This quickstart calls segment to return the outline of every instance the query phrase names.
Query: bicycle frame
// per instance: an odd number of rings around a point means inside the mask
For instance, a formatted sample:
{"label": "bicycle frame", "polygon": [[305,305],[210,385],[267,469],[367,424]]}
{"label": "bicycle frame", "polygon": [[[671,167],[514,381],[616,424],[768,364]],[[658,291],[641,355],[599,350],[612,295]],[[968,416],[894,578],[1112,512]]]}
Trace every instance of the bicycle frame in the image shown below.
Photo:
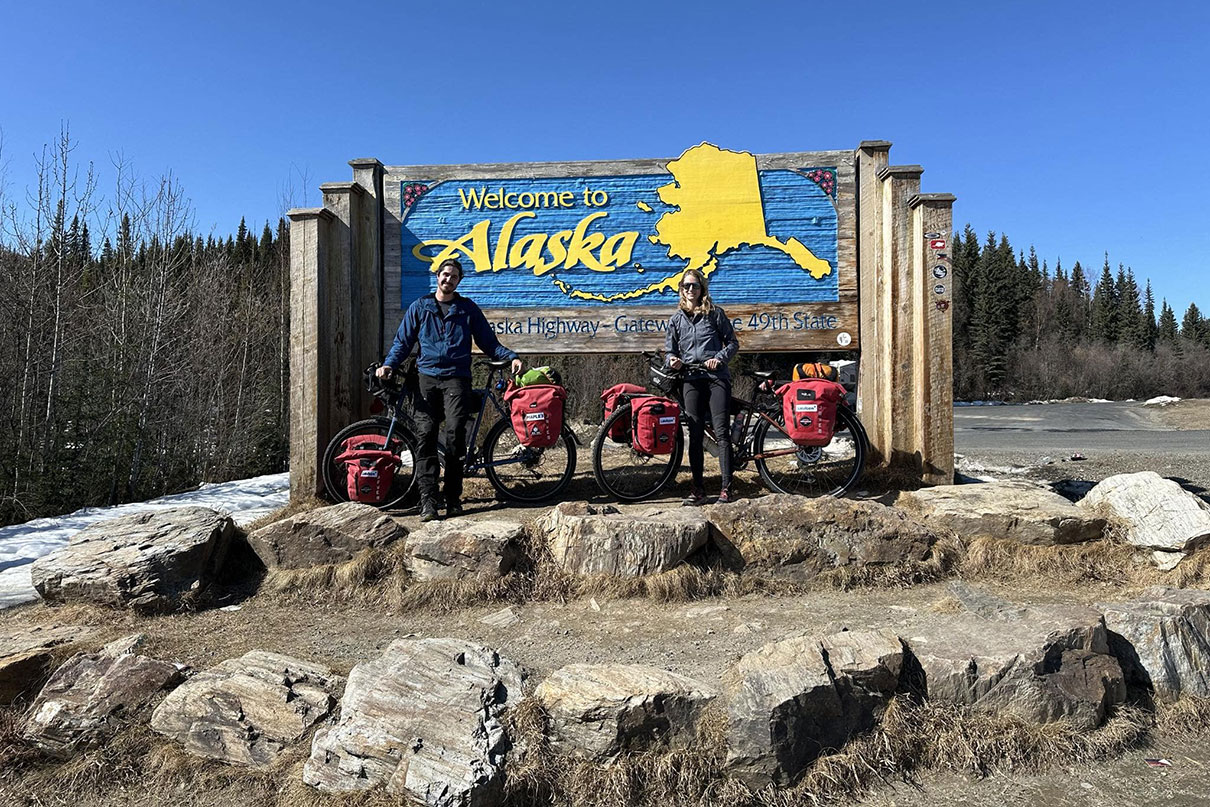
{"label": "bicycle frame", "polygon": [[[484,418],[490,403],[501,418],[507,420],[510,414],[498,394],[504,375],[497,381],[497,372],[502,369],[490,366],[484,387],[472,387],[472,392],[478,396],[480,403],[466,436],[466,453],[463,458],[464,474],[469,476],[489,467],[494,467],[525,462],[528,456],[523,452],[516,456],[489,462],[483,461],[476,450]],[[389,440],[400,420],[415,435],[419,438],[419,431],[414,417],[408,413],[406,404],[410,401],[414,410],[416,393],[408,389],[405,384],[387,403],[391,420],[386,439]],[[438,451],[444,455],[445,449],[444,442],[439,438]]]}

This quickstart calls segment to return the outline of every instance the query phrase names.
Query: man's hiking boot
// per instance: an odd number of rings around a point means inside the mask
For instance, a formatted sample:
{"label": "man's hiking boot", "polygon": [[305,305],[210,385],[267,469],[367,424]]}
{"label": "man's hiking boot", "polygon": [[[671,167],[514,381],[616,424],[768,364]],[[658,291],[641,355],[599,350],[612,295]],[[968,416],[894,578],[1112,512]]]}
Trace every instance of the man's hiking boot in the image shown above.
{"label": "man's hiking boot", "polygon": [[436,521],[439,517],[435,501],[430,499],[424,499],[421,504],[420,511],[420,520],[424,522]]}
{"label": "man's hiking boot", "polygon": [[691,494],[682,501],[682,506],[702,506],[708,503],[708,499],[705,494],[704,490],[700,488],[694,488]]}
{"label": "man's hiking boot", "polygon": [[460,500],[457,500],[447,502],[446,509],[446,517],[450,518],[462,516],[464,513],[464,508]]}
{"label": "man's hiking boot", "polygon": [[720,493],[717,499],[717,503],[729,503],[734,501],[728,488],[723,488]]}

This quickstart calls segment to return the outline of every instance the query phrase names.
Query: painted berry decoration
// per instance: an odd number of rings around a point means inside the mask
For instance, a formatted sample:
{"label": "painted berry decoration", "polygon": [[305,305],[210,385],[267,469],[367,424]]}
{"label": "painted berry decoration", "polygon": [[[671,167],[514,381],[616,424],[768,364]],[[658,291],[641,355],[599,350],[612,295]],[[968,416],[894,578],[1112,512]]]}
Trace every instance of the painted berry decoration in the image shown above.
{"label": "painted berry decoration", "polygon": [[835,197],[835,188],[836,174],[834,170],[830,169],[814,169],[805,175],[817,184],[827,195]]}
{"label": "painted berry decoration", "polygon": [[403,190],[404,206],[408,208],[424,194],[428,189],[427,185],[420,183],[412,183],[405,186]]}

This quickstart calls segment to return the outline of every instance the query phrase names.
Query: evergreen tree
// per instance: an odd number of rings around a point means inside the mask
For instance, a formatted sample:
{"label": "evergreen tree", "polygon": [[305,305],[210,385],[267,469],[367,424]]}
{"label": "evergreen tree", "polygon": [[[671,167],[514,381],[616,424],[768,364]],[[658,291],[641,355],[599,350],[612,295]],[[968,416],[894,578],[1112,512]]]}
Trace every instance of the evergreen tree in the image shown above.
{"label": "evergreen tree", "polygon": [[1117,301],[1117,313],[1119,341],[1137,350],[1148,350],[1146,327],[1140,302],[1138,286],[1132,270],[1123,268],[1120,263],[1115,287],[1115,294]]}
{"label": "evergreen tree", "polygon": [[1106,259],[1090,305],[1088,333],[1091,338],[1112,343],[1118,340],[1118,332],[1116,288],[1106,254]]}
{"label": "evergreen tree", "polygon": [[1069,285],[1073,294],[1074,306],[1074,325],[1073,336],[1082,337],[1088,332],[1089,324],[1089,314],[1091,299],[1091,289],[1081,264],[1077,259],[1073,266]]}
{"label": "evergreen tree", "polygon": [[1200,343],[1206,340],[1205,330],[1206,326],[1205,322],[1196,303],[1190,303],[1182,319],[1181,326],[1181,336],[1191,341]]}
{"label": "evergreen tree", "polygon": [[1178,342],[1178,327],[1174,312],[1165,299],[1162,302],[1157,332],[1158,341],[1174,345]]}
{"label": "evergreen tree", "polygon": [[1154,351],[1158,337],[1154,299],[1150,281],[1148,278],[1145,288],[1143,315],[1143,323],[1145,335],[1144,340],[1147,351]]}

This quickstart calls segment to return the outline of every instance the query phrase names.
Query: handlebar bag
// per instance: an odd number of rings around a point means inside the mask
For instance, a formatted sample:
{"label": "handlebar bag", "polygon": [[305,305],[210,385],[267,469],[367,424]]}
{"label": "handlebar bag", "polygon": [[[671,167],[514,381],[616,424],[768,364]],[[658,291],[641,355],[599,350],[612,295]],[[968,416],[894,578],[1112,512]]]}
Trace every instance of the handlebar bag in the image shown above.
{"label": "handlebar bag", "polygon": [[[608,419],[621,401],[624,400],[623,396],[632,396],[645,393],[644,388],[635,384],[625,383],[619,383],[603,391],[601,395],[604,407],[603,421]],[[612,426],[608,434],[610,440],[617,443],[630,442],[631,422],[631,417],[619,417]]]}
{"label": "handlebar bag", "polygon": [[668,455],[674,451],[676,435],[680,426],[680,406],[676,401],[661,397],[646,396],[631,398],[632,426],[632,446],[637,452],[653,455]]}
{"label": "handlebar bag", "polygon": [[510,408],[510,418],[515,434],[522,445],[534,448],[546,448],[554,445],[558,440],[563,424],[566,391],[562,386],[535,384],[520,387],[512,386],[503,395]]}
{"label": "handlebar bag", "polygon": [[783,414],[787,434],[797,446],[824,446],[830,442],[836,427],[836,412],[838,403],[845,390],[839,383],[820,379],[805,379],[788,383],[778,388],[776,394],[782,398]]}
{"label": "handlebar bag", "polygon": [[385,448],[385,436],[360,435],[343,440],[341,452],[335,457],[335,461],[344,465],[346,473],[346,488],[349,500],[370,504],[380,503],[387,498],[393,482],[399,457]]}

